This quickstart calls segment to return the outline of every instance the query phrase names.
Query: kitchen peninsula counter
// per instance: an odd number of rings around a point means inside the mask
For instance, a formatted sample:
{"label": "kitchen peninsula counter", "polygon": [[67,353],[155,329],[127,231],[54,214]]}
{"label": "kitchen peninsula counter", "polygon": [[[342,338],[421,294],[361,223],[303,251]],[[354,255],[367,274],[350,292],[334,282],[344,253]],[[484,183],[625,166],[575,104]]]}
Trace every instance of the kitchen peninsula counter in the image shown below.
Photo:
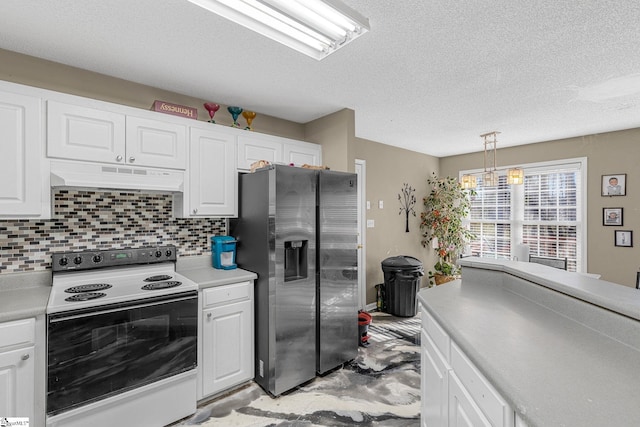
{"label": "kitchen peninsula counter", "polygon": [[427,311],[529,427],[570,426],[625,426],[640,425],[640,320],[640,290],[541,265],[521,262],[465,258],[459,263],[463,266],[462,279],[439,286],[422,290],[418,299]]}
{"label": "kitchen peninsula counter", "polygon": [[4,274],[0,275],[0,322],[5,322],[9,321],[29,318],[44,314],[45,312],[51,289],[51,271]]}
{"label": "kitchen peninsula counter", "polygon": [[229,270],[216,269],[212,267],[211,259],[211,255],[198,256],[179,258],[177,263],[176,272],[184,276],[198,284],[200,289],[241,282],[249,280],[253,282],[257,277],[256,273],[237,268]]}

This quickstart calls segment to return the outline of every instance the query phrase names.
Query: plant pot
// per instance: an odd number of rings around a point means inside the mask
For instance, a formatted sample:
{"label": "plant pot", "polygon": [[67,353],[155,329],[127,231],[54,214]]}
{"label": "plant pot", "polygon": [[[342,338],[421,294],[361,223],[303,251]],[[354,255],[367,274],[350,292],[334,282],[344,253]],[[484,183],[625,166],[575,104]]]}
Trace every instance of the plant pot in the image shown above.
{"label": "plant pot", "polygon": [[447,275],[439,274],[435,273],[437,274],[434,274],[434,281],[436,285],[440,285],[454,280],[456,279],[456,276]]}

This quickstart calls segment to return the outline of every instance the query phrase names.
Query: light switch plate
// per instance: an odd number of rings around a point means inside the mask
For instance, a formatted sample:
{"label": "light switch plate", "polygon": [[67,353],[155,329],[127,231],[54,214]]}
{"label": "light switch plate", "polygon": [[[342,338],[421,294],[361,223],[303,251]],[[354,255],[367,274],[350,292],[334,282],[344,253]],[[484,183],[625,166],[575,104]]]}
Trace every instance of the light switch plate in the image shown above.
{"label": "light switch plate", "polygon": [[374,228],[375,225],[374,220],[367,220],[367,228]]}
{"label": "light switch plate", "polygon": [[383,209],[384,205],[383,200],[379,200],[378,205],[379,209]]}

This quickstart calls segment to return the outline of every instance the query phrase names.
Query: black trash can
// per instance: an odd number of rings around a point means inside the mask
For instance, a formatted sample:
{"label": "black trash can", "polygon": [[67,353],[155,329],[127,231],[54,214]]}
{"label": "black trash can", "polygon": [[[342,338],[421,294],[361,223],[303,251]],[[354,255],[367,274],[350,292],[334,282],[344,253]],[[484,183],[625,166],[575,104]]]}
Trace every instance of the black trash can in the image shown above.
{"label": "black trash can", "polygon": [[423,266],[421,261],[411,256],[397,256],[385,259],[382,263],[382,268],[384,276],[384,282],[386,294],[386,304],[387,312],[395,316],[404,317],[411,317],[417,315],[417,294],[420,287],[421,278],[424,274]]}

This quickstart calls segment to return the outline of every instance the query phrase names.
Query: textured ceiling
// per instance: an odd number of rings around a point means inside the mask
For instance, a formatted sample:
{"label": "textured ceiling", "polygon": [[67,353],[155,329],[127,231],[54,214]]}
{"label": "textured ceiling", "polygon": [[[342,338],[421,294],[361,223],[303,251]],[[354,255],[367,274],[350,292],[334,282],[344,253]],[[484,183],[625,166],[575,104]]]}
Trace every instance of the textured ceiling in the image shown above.
{"label": "textured ceiling", "polygon": [[169,90],[304,123],[347,107],[355,110],[358,137],[438,156],[444,156],[482,150],[482,132],[500,131],[498,148],[502,147],[629,128],[640,127],[640,2],[636,0],[540,0],[536,1],[492,0],[467,1],[451,0],[414,0],[399,2],[376,0],[343,0],[370,20],[371,32],[319,62],[207,12],[185,0],[1,0],[0,5],[0,48],[38,57]]}

